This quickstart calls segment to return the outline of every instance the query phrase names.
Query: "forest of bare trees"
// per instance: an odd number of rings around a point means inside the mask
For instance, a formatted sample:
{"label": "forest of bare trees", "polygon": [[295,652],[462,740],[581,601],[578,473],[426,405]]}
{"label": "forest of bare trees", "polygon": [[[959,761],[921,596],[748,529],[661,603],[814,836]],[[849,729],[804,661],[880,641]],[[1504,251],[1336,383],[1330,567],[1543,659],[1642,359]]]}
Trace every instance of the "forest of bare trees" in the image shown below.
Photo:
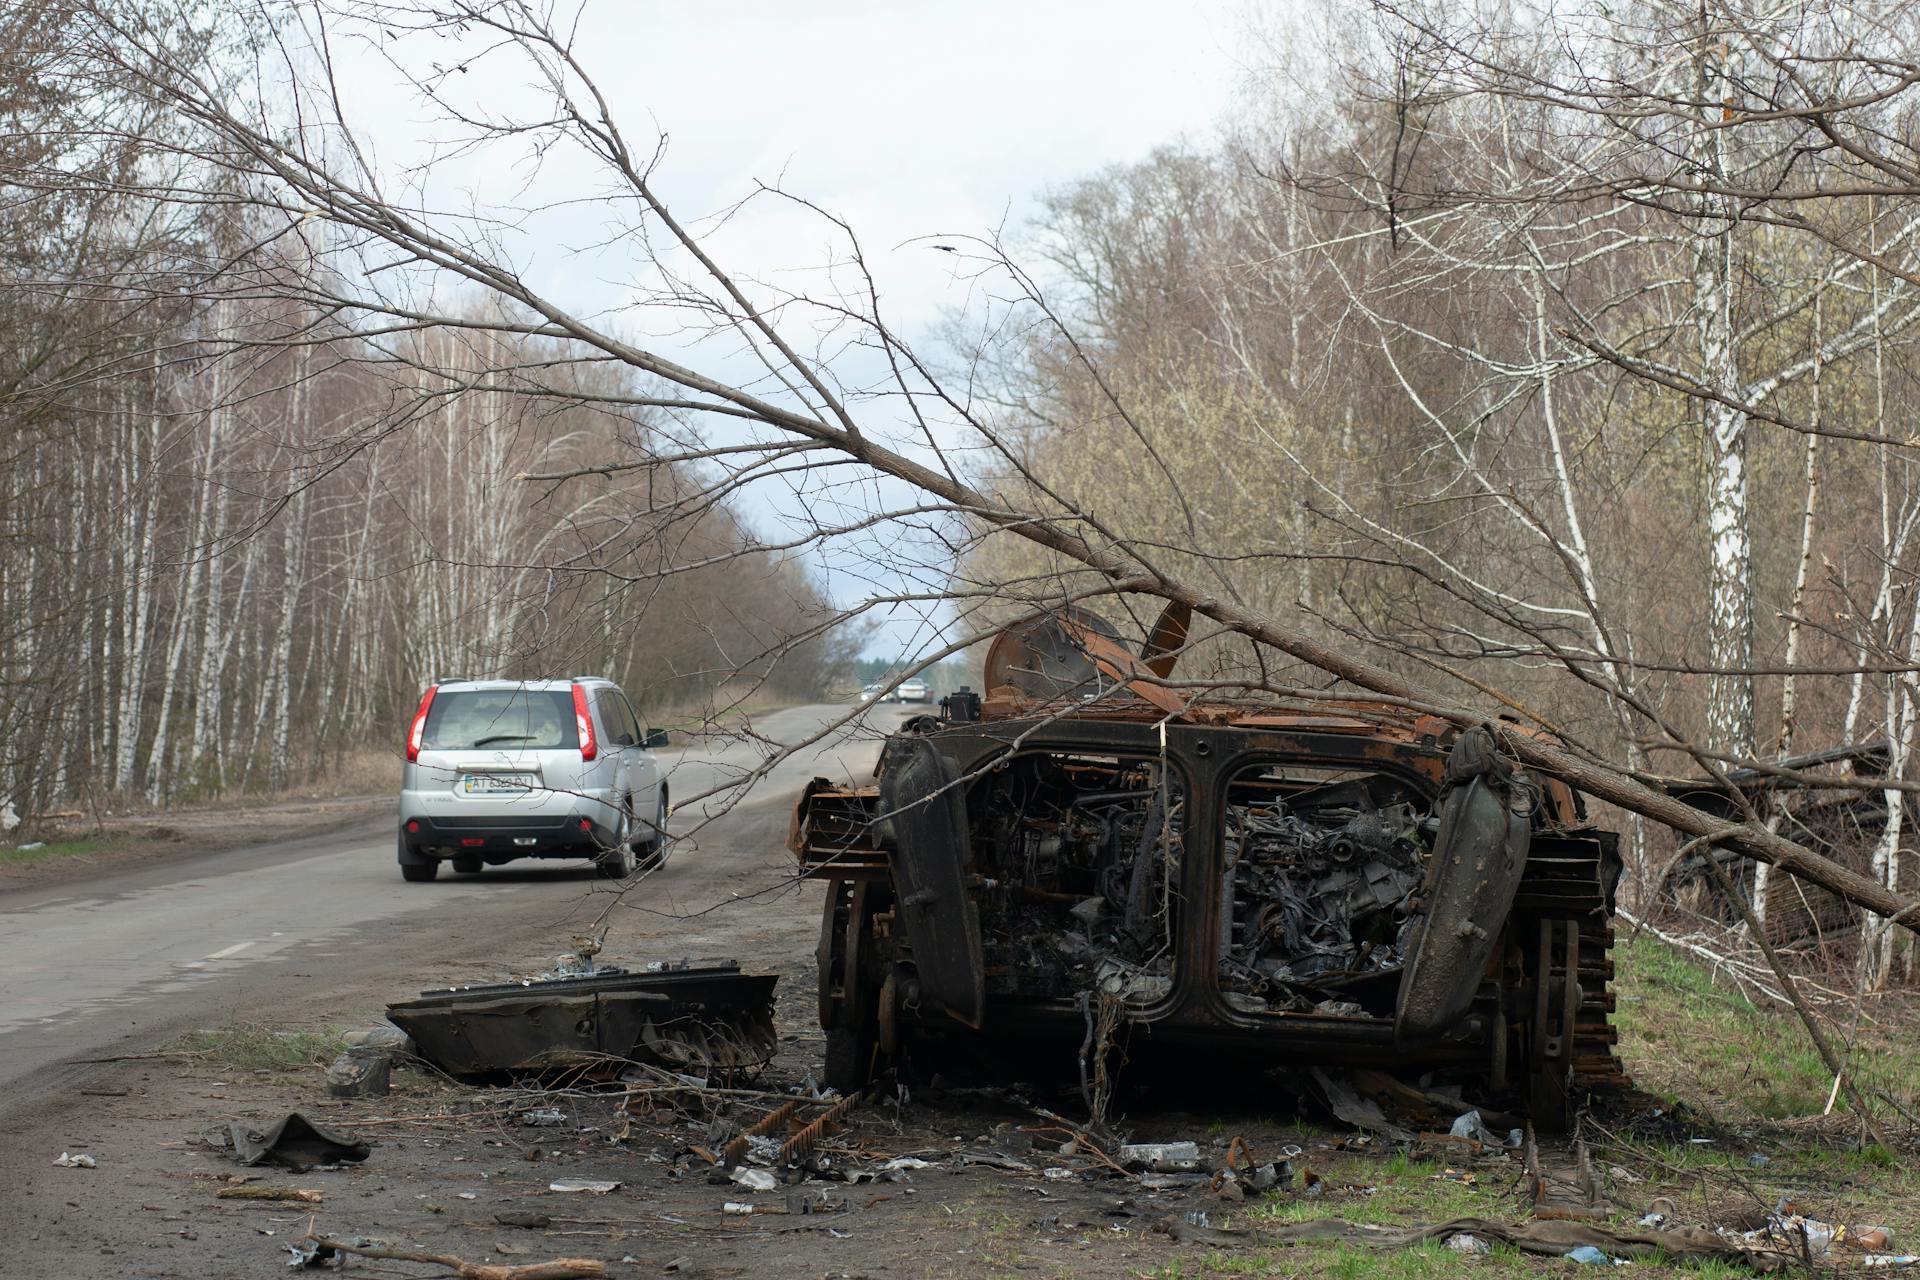
{"label": "forest of bare trees", "polygon": [[[1503,7],[1384,3],[1353,8],[1318,48],[1269,48],[1272,92],[1217,148],[1178,151],[1068,187],[1051,200],[1037,243],[1058,276],[1063,325],[1024,330],[990,354],[1022,451],[998,475],[1096,507],[1106,528],[1249,608],[1290,612],[1329,643],[1362,646],[1408,676],[1460,681],[1647,774],[1699,773],[1869,738],[1890,744],[1892,777],[1907,777],[1916,723],[1913,529],[1920,516],[1913,447],[1916,195],[1903,143],[1912,122],[1911,5],[1806,4],[1761,11],[1734,4]],[[965,572],[981,584],[1032,575],[1088,576],[1070,560],[1003,533],[976,548]],[[1860,867],[1903,893],[1920,880],[1895,792]],[[1650,887],[1670,846],[1633,825],[1636,878]],[[1260,680],[1258,654],[1218,654],[1215,674]],[[1893,935],[1879,929],[1879,964],[1891,962]]]}
{"label": "forest of bare trees", "polygon": [[[706,226],[673,204],[673,159],[647,121],[617,119],[567,21],[521,0],[265,4],[211,30],[124,5],[79,4],[7,33],[15,74],[9,210],[50,224],[12,242],[9,489],[5,725],[16,791],[48,799],[87,786],[167,792],[282,776],[292,754],[361,737],[446,666],[606,666],[646,690],[766,668],[817,681],[856,624],[886,605],[942,606],[951,622],[924,661],[963,651],[1003,620],[1078,602],[1138,630],[1168,601],[1197,615],[1176,684],[1190,691],[1304,699],[1358,689],[1467,724],[1503,715],[1507,751],[1612,807],[1628,830],[1633,902],[1663,888],[1675,851],[1729,850],[1763,891],[1771,867],[1845,899],[1864,923],[1869,981],[1911,971],[1917,867],[1906,810],[1920,720],[1920,484],[1911,419],[1920,232],[1920,6],[1903,0],[1577,4],[1330,3],[1247,44],[1253,75],[1221,145],[1177,150],[1057,191],[1030,236],[941,238],[975,305],[918,350],[886,318],[857,231],[777,187],[741,194],[818,224],[833,248],[802,286],[747,279],[718,258]],[[599,185],[539,197],[599,201],[650,318],[674,317],[670,340],[587,315],[519,269],[488,220],[390,190],[336,92],[331,60],[355,41],[413,80],[465,154],[585,157]],[[1868,738],[1885,745],[1879,773],[1810,767],[1798,778],[1881,806],[1844,849],[1771,804],[1719,817],[1680,802],[1670,784]],[[729,504],[773,487],[805,526],[760,549]],[[800,556],[864,565],[871,593],[831,609]],[[483,100],[489,74],[540,87],[523,112]],[[690,643],[668,660],[639,633]]]}
{"label": "forest of bare trees", "polygon": [[[692,460],[648,462],[687,445],[657,414],[618,402],[645,381],[632,371],[574,366],[547,339],[503,330],[484,297],[449,323],[375,338],[269,292],[324,264],[277,257],[244,296],[195,296],[249,226],[218,198],[157,206],[134,188],[166,172],[213,183],[213,170],[171,151],[172,127],[159,103],[61,74],[75,17],[56,6],[17,6],[1,17],[0,164],[10,197],[0,209],[6,334],[0,390],[5,439],[0,502],[0,790],[21,815],[141,797],[155,804],[308,781],[340,753],[389,745],[424,681],[453,675],[614,673],[645,710],[700,711],[726,701],[725,687],[813,697],[839,674],[842,647],[813,574],[795,558],[754,550],[755,536]],[[525,476],[619,463],[593,483],[560,489]],[[166,28],[175,48],[205,51],[241,32]],[[565,398],[518,393],[519,367],[578,392]],[[652,572],[665,561],[710,560],[701,571],[659,579]]]}

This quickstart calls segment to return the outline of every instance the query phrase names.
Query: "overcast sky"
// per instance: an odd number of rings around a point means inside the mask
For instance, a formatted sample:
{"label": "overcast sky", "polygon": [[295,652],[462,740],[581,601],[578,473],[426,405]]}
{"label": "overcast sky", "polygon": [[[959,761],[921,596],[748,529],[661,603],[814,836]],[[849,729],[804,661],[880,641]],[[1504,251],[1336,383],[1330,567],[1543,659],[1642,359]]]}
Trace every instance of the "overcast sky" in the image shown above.
{"label": "overcast sky", "polygon": [[[716,215],[752,192],[756,182],[777,183],[849,222],[862,238],[891,326],[911,341],[925,339],[966,295],[950,258],[910,241],[927,235],[1019,231],[1033,215],[1041,193],[1180,141],[1210,142],[1241,79],[1242,0],[978,3],[666,4],[644,0],[587,0],[577,47],[636,146],[651,145],[657,129],[668,141],[654,184],[682,220]],[[635,286],[631,257],[580,248],[606,236],[606,208],[587,201],[535,217],[505,239],[508,252],[542,288],[570,307],[604,314],[631,300]],[[536,175],[491,153],[436,162],[427,195],[438,206],[522,207],[590,195],[600,189],[584,157],[548,156]],[[805,286],[797,273],[829,256],[827,228],[763,200],[731,217],[714,242],[733,271]],[[364,51],[342,65],[349,108],[386,170],[420,159],[431,115],[381,57]],[[506,74],[512,63],[483,61],[448,85],[469,102],[507,110],[535,96]],[[858,593],[850,582],[835,584],[837,594]]]}

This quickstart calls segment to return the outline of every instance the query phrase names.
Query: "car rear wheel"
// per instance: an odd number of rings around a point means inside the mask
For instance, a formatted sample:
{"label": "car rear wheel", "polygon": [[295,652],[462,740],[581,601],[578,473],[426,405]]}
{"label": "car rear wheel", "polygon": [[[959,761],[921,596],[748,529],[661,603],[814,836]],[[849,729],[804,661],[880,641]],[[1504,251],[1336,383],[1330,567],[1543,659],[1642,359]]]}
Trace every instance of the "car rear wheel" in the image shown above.
{"label": "car rear wheel", "polygon": [[438,869],[438,860],[432,857],[413,854],[407,847],[404,833],[397,836],[397,856],[403,879],[409,882],[427,882],[435,879]]}
{"label": "car rear wheel", "polygon": [[664,862],[666,850],[668,807],[666,793],[662,790],[658,797],[651,838],[638,847],[640,866],[649,869],[659,866]]}
{"label": "car rear wheel", "polygon": [[633,839],[634,827],[631,796],[623,803],[619,829],[612,847],[599,855],[595,862],[596,871],[602,878],[615,879],[624,879],[632,875],[636,869],[637,863]]}

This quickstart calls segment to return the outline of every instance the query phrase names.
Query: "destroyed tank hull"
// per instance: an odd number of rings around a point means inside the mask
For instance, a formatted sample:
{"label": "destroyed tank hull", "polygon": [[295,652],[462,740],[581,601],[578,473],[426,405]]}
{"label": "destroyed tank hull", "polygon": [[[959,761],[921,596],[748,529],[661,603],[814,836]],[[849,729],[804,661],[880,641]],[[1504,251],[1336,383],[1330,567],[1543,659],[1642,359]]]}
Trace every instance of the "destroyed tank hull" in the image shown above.
{"label": "destroyed tank hull", "polygon": [[[1542,795],[1517,876],[1489,928],[1456,903],[1433,903],[1436,840],[1419,831],[1432,824],[1453,734],[1438,723],[1386,738],[1370,722],[1318,715],[1315,726],[1162,726],[1110,716],[951,725],[922,722],[888,744],[874,789],[812,784],[796,811],[793,843],[808,877],[828,881],[819,950],[821,1023],[829,1035],[828,1074],[837,1088],[857,1087],[898,1060],[912,1040],[978,1036],[983,1046],[1084,1042],[1091,1003],[1115,1005],[1133,1058],[1198,1048],[1276,1065],[1459,1069],[1520,1098],[1544,1130],[1562,1127],[1582,1098],[1624,1086],[1609,1026],[1613,893],[1619,870],[1614,833],[1579,823],[1570,798]],[[1268,831],[1263,862],[1245,816],[1275,810],[1265,792],[1296,797],[1357,781],[1355,800],[1403,806],[1402,846],[1339,848],[1361,806],[1320,805],[1296,832]],[[1485,931],[1484,953],[1464,982],[1437,975],[1401,999],[1409,949],[1420,936],[1443,937]],[[1154,789],[1172,799],[1151,833]],[[1466,995],[1450,1010],[1427,987]]]}
{"label": "destroyed tank hull", "polygon": [[[1586,823],[1580,798],[1560,783],[1521,776],[1496,751],[1494,733],[1372,702],[1328,701],[1297,707],[1191,706],[1138,678],[1142,665],[1096,631],[1070,620],[1008,657],[1004,635],[987,669],[1044,674],[1054,689],[997,682],[985,701],[958,699],[943,718],[918,717],[886,743],[871,788],[814,781],[797,804],[789,842],[807,877],[827,882],[817,963],[828,1082],[851,1090],[892,1069],[942,1067],[968,1056],[1032,1078],[1064,1065],[1089,1079],[1111,1062],[1175,1061],[1440,1073],[1527,1112],[1544,1132],[1563,1129],[1585,1100],[1626,1086],[1613,1054],[1611,928],[1619,866],[1615,833]],[[1108,683],[1100,703],[1058,697],[1073,680]]]}

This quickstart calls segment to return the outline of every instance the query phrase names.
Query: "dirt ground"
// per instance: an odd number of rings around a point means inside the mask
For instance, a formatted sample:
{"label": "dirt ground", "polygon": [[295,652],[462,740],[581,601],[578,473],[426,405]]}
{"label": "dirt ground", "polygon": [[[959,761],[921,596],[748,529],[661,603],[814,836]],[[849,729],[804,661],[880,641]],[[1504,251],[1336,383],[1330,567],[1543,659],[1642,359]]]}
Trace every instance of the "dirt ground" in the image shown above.
{"label": "dirt ground", "polygon": [[[1242,1138],[1258,1161],[1299,1146],[1291,1185],[1239,1201],[1202,1185],[1159,1190],[1107,1168],[1032,1106],[1083,1118],[1072,1092],[930,1091],[860,1106],[827,1148],[840,1172],[864,1173],[902,1155],[930,1163],[882,1180],[814,1181],[757,1192],[723,1181],[696,1151],[764,1114],[820,1068],[813,965],[821,887],[789,884],[778,851],[787,809],[773,801],[741,808],[728,841],[758,852],[736,862],[677,862],[678,889],[624,899],[604,961],[730,956],[750,972],[777,972],[778,1057],[748,1093],[678,1096],[620,1115],[621,1092],[478,1088],[405,1068],[386,1097],[348,1101],[328,1097],[323,1074],[341,1031],[377,1023],[386,1003],[446,983],[495,981],[540,959],[571,926],[562,912],[505,926],[482,909],[465,922],[409,931],[365,978],[329,984],[291,973],[276,1004],[242,1010],[166,1046],[66,1063],[14,1101],[0,1148],[0,1276],[180,1280],[285,1274],[287,1247],[312,1231],[503,1265],[572,1256],[603,1260],[610,1276],[1007,1277],[1265,1275],[1363,1278],[1580,1272],[1581,1264],[1497,1247],[1476,1255],[1427,1244],[1387,1251],[1342,1244],[1274,1244],[1273,1232],[1320,1217],[1399,1226],[1474,1216],[1513,1223],[1526,1217],[1518,1157],[1358,1138],[1266,1077],[1123,1098],[1115,1123],[1136,1141],[1195,1140],[1209,1170]],[[1586,1130],[1615,1224],[1631,1225],[1663,1196],[1676,1222],[1743,1228],[1759,1226],[1785,1196],[1820,1221],[1890,1228],[1896,1252],[1920,1243],[1920,1166],[1913,1125],[1898,1124],[1899,1153],[1860,1154],[1846,1119],[1778,1119],[1662,1106],[1662,1113],[1603,1118]],[[1633,1037],[1622,1049],[1628,1067],[1682,1098],[1697,1080],[1740,1090],[1761,1057],[1690,1026],[1749,1043],[1794,1037],[1774,1012],[1722,1024],[1710,983],[1647,966],[1624,990]],[[238,1168],[224,1148],[228,1124],[264,1130],[293,1111],[373,1144],[365,1164],[300,1173]],[[219,1197],[236,1179],[319,1192],[318,1203],[266,1203]],[[417,1264],[353,1259],[348,1273],[390,1277],[446,1274]],[[1727,1275],[1727,1267],[1641,1259],[1638,1272]],[[619,1182],[608,1194],[551,1191],[560,1177]],[[672,906],[732,896],[753,904],[678,916]],[[311,826],[337,817],[329,810],[273,818]],[[508,1226],[501,1214],[543,1214],[545,1226]],[[56,1166],[62,1153],[87,1153],[97,1168]],[[1572,1153],[1549,1146],[1546,1163],[1564,1171]],[[530,1111],[559,1110],[558,1123],[528,1123]]]}
{"label": "dirt ground", "polygon": [[[1519,1220],[1521,1165],[1509,1152],[1466,1161],[1322,1127],[1281,1092],[1199,1107],[1196,1099],[1134,1098],[1121,1122],[1137,1141],[1195,1139],[1209,1168],[1241,1137],[1261,1161],[1300,1146],[1291,1187],[1239,1202],[1204,1186],[1157,1191],[1107,1169],[1022,1099],[1066,1110],[1071,1098],[980,1090],[866,1104],[828,1146],[839,1171],[865,1171],[901,1155],[931,1162],[886,1181],[808,1181],[757,1193],[726,1182],[693,1150],[762,1115],[819,1067],[811,962],[818,888],[810,886],[751,913],[752,927],[693,925],[680,939],[700,954],[719,942],[750,971],[778,971],[779,1056],[751,1091],[733,1097],[669,1096],[622,1119],[620,1092],[470,1087],[407,1068],[383,1099],[329,1099],[321,1070],[347,1017],[296,1020],[272,1030],[244,1024],[188,1038],[168,1056],[80,1066],[35,1128],[36,1158],[12,1161],[0,1274],[87,1277],[224,1277],[282,1273],[288,1246],[312,1231],[485,1263],[524,1264],[562,1256],[602,1259],[612,1276],[1016,1276],[1373,1275],[1579,1271],[1579,1264],[1501,1249],[1466,1256],[1433,1244],[1386,1253],[1339,1245],[1268,1246],[1260,1232],[1315,1217],[1405,1225],[1467,1216]],[[1817,1217],[1887,1227],[1906,1245],[1920,1228],[1914,1172],[1847,1153],[1843,1126],[1721,1130],[1708,1123],[1641,1117],[1589,1130],[1618,1222],[1631,1223],[1663,1194],[1683,1220],[1756,1227],[1783,1193]],[[264,1129],[292,1111],[372,1143],[366,1163],[299,1174],[238,1167],[222,1149],[228,1122]],[[218,1197],[235,1180],[318,1191],[319,1204],[254,1203]],[[353,1259],[349,1271],[385,1276],[437,1274],[421,1265]],[[617,1181],[608,1194],[551,1191],[560,1177]],[[55,1167],[54,1155],[86,1151],[96,1169]],[[1248,1235],[1176,1240],[1195,1224]],[[542,1226],[505,1226],[500,1214],[543,1214]],[[554,1110],[559,1122],[531,1124],[529,1112]],[[1642,1261],[1641,1272],[1698,1269]],[[754,1204],[751,1216],[726,1212],[728,1202]]]}

